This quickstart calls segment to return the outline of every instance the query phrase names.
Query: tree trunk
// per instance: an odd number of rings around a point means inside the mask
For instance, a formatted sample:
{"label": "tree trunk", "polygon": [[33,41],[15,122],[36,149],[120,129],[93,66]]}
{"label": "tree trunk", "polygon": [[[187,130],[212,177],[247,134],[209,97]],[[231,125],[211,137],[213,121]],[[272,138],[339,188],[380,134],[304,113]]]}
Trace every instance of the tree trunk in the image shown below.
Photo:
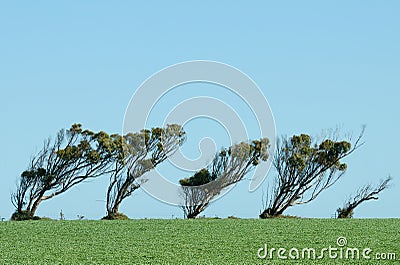
{"label": "tree trunk", "polygon": [[33,204],[31,209],[28,209],[29,213],[30,216],[33,217],[34,217],[36,211],[38,207],[42,200],[42,197],[39,197]]}
{"label": "tree trunk", "polygon": [[119,207],[120,203],[115,203],[108,213],[110,215],[117,215],[115,214],[119,213]]}
{"label": "tree trunk", "polygon": [[114,200],[110,206],[107,206],[107,216],[111,219],[117,215],[119,214],[119,207],[122,201],[121,193],[118,193],[118,195],[116,199]]}
{"label": "tree trunk", "polygon": [[204,211],[208,204],[208,203],[204,204],[194,206],[194,208],[189,211],[186,216],[187,219],[195,219],[200,213]]}
{"label": "tree trunk", "polygon": [[195,212],[188,213],[187,218],[188,219],[194,219],[201,213],[197,210],[193,211]]}
{"label": "tree trunk", "polygon": [[123,184],[116,192],[117,193],[111,202],[111,193],[113,193],[113,186],[116,185],[116,182],[109,186],[107,193],[107,216],[112,218],[114,216],[119,213],[119,207],[122,202],[127,191],[129,187],[129,183],[127,179]]}

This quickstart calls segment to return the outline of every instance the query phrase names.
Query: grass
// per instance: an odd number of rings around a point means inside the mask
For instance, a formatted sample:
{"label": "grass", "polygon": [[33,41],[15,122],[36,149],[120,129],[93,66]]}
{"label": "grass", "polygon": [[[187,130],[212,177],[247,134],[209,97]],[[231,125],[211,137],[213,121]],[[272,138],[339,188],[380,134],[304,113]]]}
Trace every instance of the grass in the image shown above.
{"label": "grass", "polygon": [[[44,221],[0,222],[0,264],[196,264],[390,264],[398,264],[400,257],[400,219],[358,219],[348,220],[326,219],[273,219],[269,220],[245,219],[199,219],[197,220],[138,220],[116,221]],[[300,259],[296,260],[280,260],[274,252],[274,259],[259,259],[256,252],[266,244],[271,248],[299,248],[315,248],[318,252],[325,247],[337,247],[337,238],[342,236],[347,238],[347,247],[356,247],[361,250],[367,247],[372,249],[371,260],[328,259],[328,253],[323,260]],[[397,261],[390,260],[380,261],[374,259],[377,252],[382,253],[396,253]]]}

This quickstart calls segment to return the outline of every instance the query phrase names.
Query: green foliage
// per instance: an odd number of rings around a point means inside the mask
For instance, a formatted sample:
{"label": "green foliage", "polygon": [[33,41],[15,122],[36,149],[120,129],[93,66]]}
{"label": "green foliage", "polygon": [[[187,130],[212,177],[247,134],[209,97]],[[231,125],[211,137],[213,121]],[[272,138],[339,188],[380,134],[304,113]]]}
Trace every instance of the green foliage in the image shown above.
{"label": "green foliage", "polygon": [[38,179],[42,182],[45,183],[50,181],[50,179],[51,178],[47,177],[47,173],[45,169],[40,167],[38,168],[33,168],[29,170],[24,171],[21,175],[21,179],[23,179],[27,182],[30,182]]}
{"label": "green foliage", "polygon": [[310,260],[306,259],[290,260],[281,260],[277,258],[275,249],[275,258],[271,260],[260,260],[257,256],[257,250],[267,244],[269,248],[299,248],[316,248],[319,252],[322,248],[337,247],[337,237],[346,236],[350,248],[372,248],[374,253],[397,252],[400,244],[400,219],[350,219],[346,220],[328,219],[277,219],[264,220],[245,219],[151,220],[106,221],[0,222],[0,232],[3,239],[0,244],[0,264],[148,264],[340,264],[395,264],[399,261],[358,260],[330,259],[326,251],[325,259]]}
{"label": "green foliage", "polygon": [[70,129],[69,132],[70,134],[74,134],[75,133],[80,134],[82,131],[82,125],[80,124],[73,124]]}
{"label": "green foliage", "polygon": [[78,159],[82,154],[83,153],[79,147],[77,146],[68,146],[64,149],[62,149],[57,151],[57,155],[63,160],[65,161],[69,161],[74,159]]}
{"label": "green foliage", "polygon": [[302,153],[309,153],[310,149],[311,142],[311,138],[309,135],[305,134],[300,134],[302,135],[295,135],[290,139],[291,143],[294,148],[302,151]]}
{"label": "green foliage", "polygon": [[242,161],[251,160],[253,165],[256,166],[260,160],[265,161],[268,159],[269,138],[262,138],[259,140],[253,140],[251,143],[241,142],[232,146],[227,150],[225,149],[221,150],[220,155],[224,157],[228,154],[232,159],[237,159]]}
{"label": "green foliage", "polygon": [[318,145],[312,146],[312,140],[310,136],[305,134],[295,135],[290,138],[289,142],[285,142],[285,145],[283,149],[284,154],[282,158],[287,159],[287,163],[290,168],[296,172],[302,172],[308,169],[322,167],[337,169],[340,171],[344,171],[348,168],[346,164],[340,162],[341,157],[347,154],[351,149],[351,144],[346,141],[340,141],[336,142],[332,140],[328,139],[325,140]]}
{"label": "green foliage", "polygon": [[86,153],[86,157],[91,163],[95,164],[99,162],[101,158],[101,155],[95,150],[91,150],[91,151]]}
{"label": "green foliage", "polygon": [[179,181],[182,186],[198,186],[206,184],[214,180],[215,179],[210,173],[207,169],[204,168],[199,171],[195,173],[192,177],[182,179]]}
{"label": "green foliage", "polygon": [[323,165],[328,165],[332,164],[333,161],[336,161],[335,165],[337,169],[342,170],[340,171],[346,170],[347,167],[346,164],[341,164],[339,160],[341,156],[345,154],[350,151],[351,147],[350,143],[345,141],[335,142],[328,139],[328,140],[323,141],[320,145],[317,151],[318,151],[318,163],[322,164]]}
{"label": "green foliage", "polygon": [[64,148],[57,151],[57,155],[63,160],[70,163],[74,163],[76,159],[77,160],[86,160],[87,163],[97,164],[109,158],[122,150],[121,143],[121,137],[115,134],[111,136],[103,131],[96,133],[89,130],[82,131],[81,126],[73,125],[68,131],[68,135],[74,135],[75,137],[73,143],[75,144],[68,145]]}

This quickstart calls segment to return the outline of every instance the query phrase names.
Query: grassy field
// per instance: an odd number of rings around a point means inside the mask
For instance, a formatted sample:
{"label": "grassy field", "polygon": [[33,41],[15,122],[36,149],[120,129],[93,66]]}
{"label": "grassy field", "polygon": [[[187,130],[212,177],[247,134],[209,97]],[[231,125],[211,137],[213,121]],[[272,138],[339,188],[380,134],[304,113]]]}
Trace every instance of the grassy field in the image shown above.
{"label": "grassy field", "polygon": [[[0,222],[0,264],[199,264],[367,264],[398,264],[400,259],[400,219],[341,220],[329,219],[276,219],[272,220],[232,219],[200,219],[198,220],[141,220],[119,221],[39,221],[17,222]],[[337,254],[339,258],[331,259],[328,252],[324,252],[324,259],[310,259],[301,257],[303,248],[314,248],[318,257],[322,249],[330,247],[339,249],[331,255]],[[283,254],[288,260],[279,259],[276,251],[272,253],[272,259],[268,256],[264,259],[260,259],[256,252],[267,244],[267,248],[284,248],[288,251]],[[360,249],[360,259],[352,259],[349,251],[348,260],[344,254],[349,247]],[[364,259],[361,254],[364,248],[371,248],[370,260]],[[345,237],[348,243],[340,248],[337,243],[338,237]],[[292,248],[299,250],[299,259],[292,261],[288,252],[295,256],[297,251]],[[388,260],[391,252],[396,254],[396,260]],[[386,261],[376,260],[377,254],[381,257],[386,257]],[[340,249],[342,249],[342,259],[340,259]]]}

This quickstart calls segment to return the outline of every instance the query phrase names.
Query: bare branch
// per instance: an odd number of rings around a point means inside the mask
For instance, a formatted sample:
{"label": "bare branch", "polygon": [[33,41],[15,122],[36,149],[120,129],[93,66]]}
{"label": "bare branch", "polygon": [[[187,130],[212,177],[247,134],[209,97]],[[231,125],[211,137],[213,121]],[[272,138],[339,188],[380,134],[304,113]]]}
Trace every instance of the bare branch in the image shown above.
{"label": "bare branch", "polygon": [[354,209],[363,203],[370,200],[378,200],[378,196],[381,192],[389,187],[389,183],[392,181],[392,177],[389,176],[385,179],[380,181],[379,185],[374,186],[370,184],[364,186],[358,189],[354,196],[350,196],[345,205],[341,208],[337,209],[338,218],[349,218],[353,217]]}

